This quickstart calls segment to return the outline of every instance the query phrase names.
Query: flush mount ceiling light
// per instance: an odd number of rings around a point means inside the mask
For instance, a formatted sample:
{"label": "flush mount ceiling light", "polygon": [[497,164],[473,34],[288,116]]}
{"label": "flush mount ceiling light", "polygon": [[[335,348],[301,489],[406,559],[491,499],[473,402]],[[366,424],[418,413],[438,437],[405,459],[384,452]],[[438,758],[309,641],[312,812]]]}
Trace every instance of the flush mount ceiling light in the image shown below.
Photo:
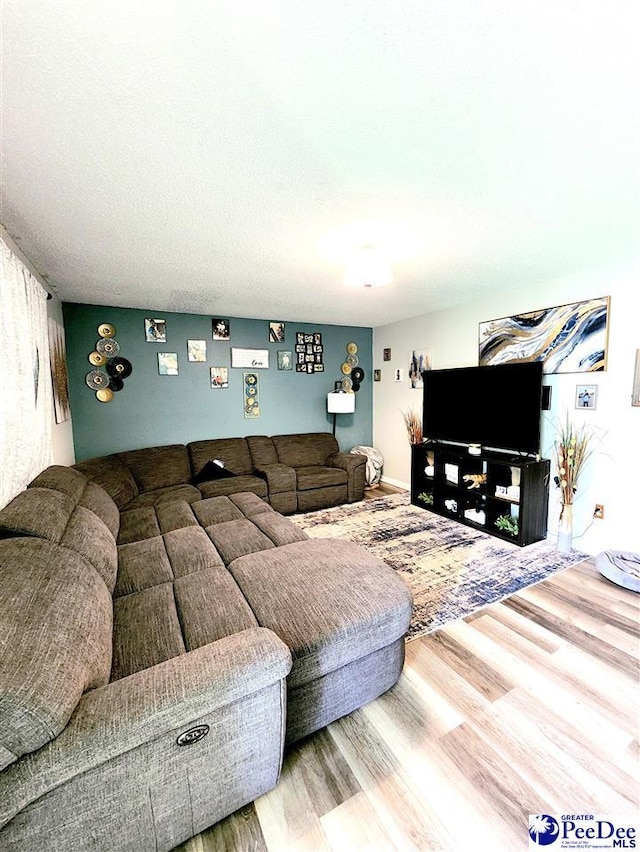
{"label": "flush mount ceiling light", "polygon": [[385,252],[374,244],[368,243],[360,246],[352,251],[346,260],[344,280],[345,284],[349,286],[364,287],[368,288],[389,285],[392,281],[391,266]]}

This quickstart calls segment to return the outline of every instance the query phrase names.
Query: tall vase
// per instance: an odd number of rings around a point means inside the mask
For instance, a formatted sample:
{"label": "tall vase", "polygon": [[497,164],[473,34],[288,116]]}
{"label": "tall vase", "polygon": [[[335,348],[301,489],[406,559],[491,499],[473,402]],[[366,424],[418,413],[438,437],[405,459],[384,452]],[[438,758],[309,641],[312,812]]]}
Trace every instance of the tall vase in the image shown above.
{"label": "tall vase", "polygon": [[573,521],[573,505],[568,503],[562,504],[559,520],[557,539],[557,551],[567,553],[572,550]]}

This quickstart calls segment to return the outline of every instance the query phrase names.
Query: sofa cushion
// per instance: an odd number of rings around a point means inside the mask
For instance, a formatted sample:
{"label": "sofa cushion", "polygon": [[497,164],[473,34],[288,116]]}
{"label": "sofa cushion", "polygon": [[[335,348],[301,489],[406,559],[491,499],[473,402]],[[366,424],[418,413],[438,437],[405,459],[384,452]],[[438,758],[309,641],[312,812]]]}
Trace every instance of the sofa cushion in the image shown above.
{"label": "sofa cushion", "polygon": [[285,435],[279,435],[272,438],[277,454],[280,463],[293,467],[324,465],[329,456],[339,451],[339,446],[336,439],[331,433],[312,433]]}
{"label": "sofa cushion", "polygon": [[246,440],[248,445],[252,461],[252,465],[254,469],[260,468],[279,463],[277,453],[271,437],[265,436],[247,436]]}
{"label": "sofa cushion", "polygon": [[411,593],[401,578],[384,562],[351,542],[325,539],[303,541],[242,557],[228,565],[228,569],[240,587],[261,626],[271,628],[291,649],[294,662],[287,686],[291,689],[320,677],[388,645],[404,635],[409,625],[412,607]]}
{"label": "sofa cushion", "polygon": [[74,468],[84,474],[92,481],[101,486],[114,501],[120,510],[132,499],[137,495],[139,490],[131,473],[116,454],[106,456],[89,459],[75,464]]}
{"label": "sofa cushion", "polygon": [[162,535],[155,537],[118,546],[118,560],[119,564],[118,575],[113,598],[118,598],[138,592],[147,588],[165,583],[171,583],[174,578]]}
{"label": "sofa cushion", "polygon": [[340,485],[346,485],[348,480],[348,475],[343,469],[323,466],[303,466],[296,469],[297,481],[297,487],[299,491],[303,491]]}
{"label": "sofa cushion", "polygon": [[185,648],[175,602],[173,584],[169,582],[158,585],[115,599],[113,603],[114,627],[112,681],[146,669],[184,653]]}
{"label": "sofa cushion", "polygon": [[117,549],[115,540],[104,522],[89,509],[80,506],[75,509],[70,518],[61,540],[61,545],[72,550],[81,556],[91,565],[104,581],[110,593],[114,590],[118,565]]}
{"label": "sofa cushion", "polygon": [[0,537],[23,536],[33,536],[59,543],[63,535],[70,517],[75,508],[75,502],[68,496],[60,492],[42,488],[33,487],[22,491],[0,511]]}
{"label": "sofa cushion", "polygon": [[222,461],[226,469],[237,475],[248,475],[252,473],[253,465],[246,439],[238,437],[239,438],[225,438],[204,440],[192,442],[187,445],[191,469],[191,476],[196,475],[205,465],[209,460],[218,459]]}
{"label": "sofa cushion", "polygon": [[51,465],[44,470],[30,483],[28,487],[46,488],[64,493],[72,499],[75,504],[79,502],[85,490],[88,480],[86,476],[75,468],[58,465]]}
{"label": "sofa cushion", "polygon": [[156,511],[152,506],[139,507],[121,512],[119,536],[117,541],[119,545],[142,540],[148,538],[152,538],[161,534],[161,532]]}
{"label": "sofa cushion", "polygon": [[175,580],[174,589],[179,618],[182,626],[185,646],[189,651],[224,637],[258,625],[256,619],[234,580],[224,566],[207,568]]}
{"label": "sofa cushion", "polygon": [[172,503],[178,500],[189,502],[193,502],[200,499],[202,495],[196,487],[189,484],[176,484],[178,485],[166,486],[146,492],[142,492],[132,499],[128,504],[126,510],[148,506],[157,506],[164,503]]}
{"label": "sofa cushion", "polygon": [[186,446],[180,444],[152,447],[120,453],[117,458],[130,470],[140,492],[147,492],[172,486],[189,483],[191,474]]}
{"label": "sofa cushion", "polygon": [[112,601],[106,586],[94,571],[88,571],[85,561],[78,555],[49,541],[33,538],[14,538],[0,542],[0,574],[2,585],[0,600],[0,615],[2,651],[0,655],[0,756],[0,768],[23,754],[38,749],[62,731],[85,690],[108,683],[112,646]]}
{"label": "sofa cushion", "polygon": [[78,505],[87,508],[99,517],[106,525],[110,531],[114,539],[117,539],[120,521],[120,513],[115,502],[100,485],[93,482],[88,482]]}
{"label": "sofa cushion", "polygon": [[274,544],[270,538],[258,529],[252,521],[248,519],[234,520],[208,526],[206,530],[226,565],[241,556],[274,547]]}
{"label": "sofa cushion", "polygon": [[252,492],[261,497],[266,497],[268,492],[267,485],[263,479],[252,475],[236,475],[232,478],[203,482],[198,486],[202,497],[224,496],[242,492]]}

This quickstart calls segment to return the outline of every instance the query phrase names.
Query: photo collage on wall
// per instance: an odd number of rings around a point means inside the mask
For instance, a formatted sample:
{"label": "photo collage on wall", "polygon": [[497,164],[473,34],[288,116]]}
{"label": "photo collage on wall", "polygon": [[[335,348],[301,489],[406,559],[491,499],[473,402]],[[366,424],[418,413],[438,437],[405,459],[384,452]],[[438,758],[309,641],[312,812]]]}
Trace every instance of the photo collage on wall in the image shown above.
{"label": "photo collage on wall", "polygon": [[[259,401],[259,375],[257,370],[269,368],[270,350],[251,347],[231,347],[229,364],[220,363],[209,367],[209,384],[211,389],[228,389],[230,385],[229,369],[240,368],[252,372],[243,372],[243,412],[245,418],[258,418],[261,412]],[[277,349],[277,370],[282,371],[294,371],[307,374],[324,372],[324,348],[321,332],[302,333],[298,331],[295,336],[295,351]],[[144,318],[145,342],[166,344],[168,337],[167,321],[163,318]],[[160,376],[178,376],[180,372],[179,365],[179,352],[157,352],[158,372]],[[186,339],[187,362],[207,364],[208,346],[206,339]],[[231,326],[229,318],[211,318],[211,337],[213,341],[227,342],[231,341]],[[267,339],[270,344],[284,344],[286,324],[282,321],[268,321],[267,326]],[[217,353],[212,358],[218,360]]]}
{"label": "photo collage on wall", "polygon": [[322,334],[318,332],[309,333],[297,332],[295,348],[296,372],[311,374],[315,373],[324,372],[324,349],[322,341]]}

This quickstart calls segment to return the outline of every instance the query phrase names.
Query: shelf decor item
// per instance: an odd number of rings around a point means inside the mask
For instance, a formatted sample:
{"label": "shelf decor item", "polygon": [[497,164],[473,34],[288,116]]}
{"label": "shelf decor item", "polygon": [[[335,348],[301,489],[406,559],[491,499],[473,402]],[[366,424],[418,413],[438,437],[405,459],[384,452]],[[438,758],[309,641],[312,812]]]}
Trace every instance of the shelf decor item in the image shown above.
{"label": "shelf decor item", "polygon": [[403,412],[403,417],[410,445],[422,443],[423,438],[422,429],[422,422],[420,416],[414,411],[409,409]]}
{"label": "shelf decor item", "polygon": [[554,443],[554,451],[557,474],[554,478],[555,484],[560,490],[560,501],[561,507],[559,517],[557,540],[557,551],[562,552],[569,552],[572,548],[573,524],[573,508],[574,496],[577,492],[579,476],[592,452],[590,448],[591,434],[584,425],[577,427],[567,416],[565,422],[560,428],[559,434]]}

